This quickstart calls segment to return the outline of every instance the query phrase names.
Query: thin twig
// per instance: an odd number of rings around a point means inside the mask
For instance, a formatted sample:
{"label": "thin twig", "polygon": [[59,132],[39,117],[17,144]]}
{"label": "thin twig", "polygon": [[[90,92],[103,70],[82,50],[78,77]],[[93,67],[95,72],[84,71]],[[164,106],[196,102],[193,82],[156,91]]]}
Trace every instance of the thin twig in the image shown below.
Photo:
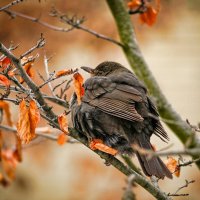
{"label": "thin twig", "polygon": [[148,157],[149,159],[153,157],[154,156],[161,156],[178,155],[182,155],[199,156],[200,154],[200,148],[195,148],[179,150],[168,151],[162,152],[164,151],[156,151],[156,152],[154,151],[145,149],[140,147],[136,144],[134,144],[133,143],[132,148],[135,150],[139,152],[139,153],[144,155],[148,155]]}
{"label": "thin twig", "polygon": [[178,192],[184,188],[188,187],[189,185],[195,182],[195,180],[190,180],[192,181],[185,180],[185,185],[182,186],[177,189],[176,192],[171,194],[172,193],[168,193],[168,196],[175,196],[173,197],[182,196],[189,196],[189,194],[178,194]]}
{"label": "thin twig", "polygon": [[[33,52],[35,49],[43,47],[45,44],[45,40],[43,36],[43,34],[41,34],[41,36],[39,40],[37,41],[36,45],[31,48],[26,52],[20,56],[20,60],[21,59],[26,56]],[[30,62],[29,60],[28,62]]]}
{"label": "thin twig", "polygon": [[[50,77],[49,72],[48,59],[45,53],[44,55],[44,62],[45,70],[47,78],[48,80]],[[53,87],[51,83],[52,82],[48,82],[48,85],[51,92],[54,97],[56,96],[54,92]]]}
{"label": "thin twig", "polygon": [[4,11],[6,9],[10,8],[10,7],[15,5],[24,1],[25,0],[17,0],[13,1],[10,3],[0,8],[0,11]]}
{"label": "thin twig", "polygon": [[60,83],[55,86],[54,85],[53,91],[55,91],[55,90],[66,82],[71,82],[72,78],[71,80],[64,80]]}
{"label": "thin twig", "polygon": [[108,41],[117,45],[121,47],[123,47],[123,44],[109,37],[99,33],[95,31],[85,27],[81,25],[85,20],[83,17],[81,19],[77,19],[76,16],[74,16],[70,18],[66,15],[62,14],[54,8],[53,7],[50,14],[54,17],[58,17],[59,18],[61,22],[65,23],[76,29],[78,29],[88,33],[98,38]]}
{"label": "thin twig", "polygon": [[[36,128],[35,134],[38,136],[48,139],[55,141],[59,140],[58,139],[58,134],[56,135],[54,135],[51,133],[52,134],[48,133],[53,131],[51,130],[47,130],[47,133],[44,133],[43,129],[41,132],[40,128],[43,128],[41,127],[39,128]],[[17,129],[16,127],[12,127],[3,125],[0,125],[0,129],[5,131],[14,132],[12,133],[17,133]],[[79,143],[78,141],[72,138],[69,138],[67,141],[67,143],[71,143],[72,144]]]}
{"label": "thin twig", "polygon": [[19,17],[26,19],[33,22],[37,23],[50,29],[55,31],[64,32],[68,32],[73,30],[75,28],[73,27],[69,28],[65,28],[52,25],[46,22],[42,21],[38,18],[33,17],[17,12],[9,10],[5,10],[3,11],[12,17],[12,18]]}
{"label": "thin twig", "polygon": [[200,156],[199,158],[192,160],[190,160],[186,162],[181,163],[177,166],[179,167],[177,168],[187,166],[199,161],[200,161]]}

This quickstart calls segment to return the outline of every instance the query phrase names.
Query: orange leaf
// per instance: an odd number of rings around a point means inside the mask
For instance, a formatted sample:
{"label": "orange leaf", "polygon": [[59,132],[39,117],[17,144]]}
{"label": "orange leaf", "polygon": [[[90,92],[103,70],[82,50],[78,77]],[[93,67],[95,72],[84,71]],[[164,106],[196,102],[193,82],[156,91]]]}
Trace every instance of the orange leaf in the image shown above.
{"label": "orange leaf", "polygon": [[174,173],[176,176],[177,177],[181,176],[180,175],[180,173],[181,169],[179,165],[177,165],[177,166]]}
{"label": "orange leaf", "polygon": [[133,0],[129,2],[128,1],[128,5],[129,9],[133,9],[141,5],[141,1],[139,0]]}
{"label": "orange leaf", "polygon": [[103,145],[103,141],[99,139],[94,139],[90,142],[89,146],[92,150],[96,150],[97,149],[104,152],[112,155],[116,155],[117,154],[117,150],[114,149],[104,144]]}
{"label": "orange leaf", "polygon": [[67,137],[65,133],[61,133],[58,137],[57,139],[57,143],[60,145],[62,145],[66,143],[67,139]]}
{"label": "orange leaf", "polygon": [[17,132],[19,137],[23,142],[28,143],[29,143],[30,140],[35,137],[35,135],[31,135],[30,130],[30,126],[29,111],[26,106],[25,100],[24,99],[20,102],[19,107],[19,117],[17,125]]}
{"label": "orange leaf", "polygon": [[28,109],[26,106],[24,98],[19,105],[20,109],[19,117],[17,125],[17,130],[19,138],[25,143],[27,144],[28,143],[36,136],[35,134],[35,130],[38,123],[40,119],[40,115],[38,109],[34,100],[32,100],[31,99],[30,104]]}
{"label": "orange leaf", "polygon": [[74,71],[71,69],[66,69],[59,71],[54,75],[57,77],[59,77],[72,74]]}
{"label": "orange leaf", "polygon": [[0,108],[4,110],[5,112],[7,121],[9,126],[12,126],[13,124],[12,120],[11,119],[11,115],[9,105],[7,102],[1,101],[0,102]]}
{"label": "orange leaf", "polygon": [[[24,57],[21,62],[23,63],[21,64],[26,63],[23,67],[26,72],[29,76],[31,78],[35,77],[34,76],[34,72],[32,68],[33,64],[33,61],[31,61],[27,63],[25,62],[27,62],[29,58]],[[20,77],[20,83],[22,84],[24,81],[22,77]]]}
{"label": "orange leaf", "polygon": [[33,100],[31,100],[29,104],[29,111],[30,125],[30,129],[31,135],[34,135],[35,137],[35,130],[40,120],[40,113],[38,109],[35,101]]}
{"label": "orange leaf", "polygon": [[83,77],[80,75],[82,74],[76,73],[73,75],[73,81],[75,89],[75,92],[77,96],[77,100],[79,105],[80,105],[82,96],[84,95],[84,89],[82,85],[83,85],[83,81],[84,81]]}
{"label": "orange leaf", "polygon": [[68,122],[66,116],[66,114],[64,113],[58,116],[58,122],[61,130],[66,134],[70,133],[68,131]]}
{"label": "orange leaf", "polygon": [[167,167],[171,173],[175,173],[175,174],[178,178],[180,175],[180,166],[179,168],[178,161],[176,159],[171,156],[169,157],[168,157],[167,161],[165,163]]}
{"label": "orange leaf", "polygon": [[0,84],[5,85],[3,86],[9,87],[10,85],[10,80],[5,76],[1,74],[0,75]]}
{"label": "orange leaf", "polygon": [[11,60],[7,57],[3,58],[0,62],[0,66],[4,69],[3,70],[10,66],[11,64]]}
{"label": "orange leaf", "polygon": [[16,135],[16,147],[13,153],[13,155],[18,162],[22,162],[22,148],[21,141],[18,135]]}
{"label": "orange leaf", "polygon": [[152,26],[156,21],[157,15],[158,13],[159,12],[150,6],[148,6],[145,12],[141,14],[140,13],[140,18],[141,22],[148,24],[150,26]]}
{"label": "orange leaf", "polygon": [[18,162],[15,157],[14,154],[13,150],[9,149],[5,150],[3,150],[2,153],[2,164],[3,168],[7,175],[12,181],[15,177],[16,165],[17,167]]}

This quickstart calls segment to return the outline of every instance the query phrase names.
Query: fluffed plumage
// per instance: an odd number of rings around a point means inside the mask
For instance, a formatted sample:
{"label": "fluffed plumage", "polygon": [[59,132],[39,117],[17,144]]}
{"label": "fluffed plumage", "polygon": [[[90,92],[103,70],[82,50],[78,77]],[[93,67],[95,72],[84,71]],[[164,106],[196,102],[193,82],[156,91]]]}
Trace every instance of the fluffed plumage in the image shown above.
{"label": "fluffed plumage", "polygon": [[94,69],[86,67],[81,68],[92,74],[92,77],[86,80],[84,84],[85,93],[83,97],[80,105],[78,105],[75,93],[73,96],[71,103],[71,115],[74,127],[82,134],[86,135],[89,142],[93,139],[100,139],[107,145],[117,150],[122,154],[131,154],[136,153],[137,156],[144,173],[148,176],[155,176],[162,179],[166,176],[171,179],[172,175],[165,165],[159,157],[153,157],[149,160],[146,155],[142,155],[138,152],[133,150],[132,145],[135,144],[142,148],[149,150],[153,150],[152,146],[150,142],[150,137],[154,134],[161,138],[164,142],[169,139],[158,118],[159,115],[155,106],[147,95],[147,90],[143,84],[136,77],[133,73],[118,63],[112,62],[103,62]]}

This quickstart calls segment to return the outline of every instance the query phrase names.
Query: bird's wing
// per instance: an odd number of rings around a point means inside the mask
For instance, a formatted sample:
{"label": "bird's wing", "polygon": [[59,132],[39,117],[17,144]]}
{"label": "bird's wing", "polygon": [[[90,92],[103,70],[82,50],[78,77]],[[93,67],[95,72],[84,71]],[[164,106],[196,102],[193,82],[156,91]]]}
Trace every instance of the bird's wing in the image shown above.
{"label": "bird's wing", "polygon": [[82,101],[98,108],[102,111],[108,114],[124,119],[131,121],[143,121],[143,117],[139,114],[138,113],[136,109],[135,104],[140,103],[143,101],[141,94],[138,90],[133,87],[126,84],[119,84],[114,82],[108,77],[92,77],[86,81],[84,85],[85,89],[85,93],[83,97]]}

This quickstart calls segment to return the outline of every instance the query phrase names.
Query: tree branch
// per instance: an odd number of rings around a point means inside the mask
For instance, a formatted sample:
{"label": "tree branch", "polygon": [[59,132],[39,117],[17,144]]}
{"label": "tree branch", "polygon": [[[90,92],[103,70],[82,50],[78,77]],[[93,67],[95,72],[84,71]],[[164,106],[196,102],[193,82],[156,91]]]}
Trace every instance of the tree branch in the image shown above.
{"label": "tree branch", "polygon": [[4,11],[6,9],[10,8],[10,7],[15,5],[19,3],[25,1],[23,0],[16,0],[0,8],[0,11]]}
{"label": "tree branch", "polygon": [[[107,0],[107,3],[112,13],[116,23],[122,44],[123,44],[123,50],[128,60],[130,65],[139,79],[143,80],[147,87],[151,95],[155,98],[159,113],[162,118],[173,121],[178,123],[171,123],[165,122],[181,141],[183,144],[188,146],[189,148],[200,147],[200,142],[199,140],[186,122],[182,120],[180,116],[171,106],[162,92],[158,85],[142,55],[142,54],[137,44],[135,33],[132,24],[131,20],[125,5],[125,2],[122,0],[114,1],[116,0]],[[197,165],[200,169],[200,162],[196,162]],[[193,156],[194,160],[197,156]],[[188,141],[190,141],[189,146]]]}
{"label": "tree branch", "polygon": [[28,20],[39,24],[50,29],[55,31],[66,32],[72,31],[74,29],[73,27],[69,28],[66,28],[55,26],[43,21],[38,18],[33,17],[17,12],[9,10],[4,10],[5,14],[6,13],[13,18],[15,18],[17,16]]}

